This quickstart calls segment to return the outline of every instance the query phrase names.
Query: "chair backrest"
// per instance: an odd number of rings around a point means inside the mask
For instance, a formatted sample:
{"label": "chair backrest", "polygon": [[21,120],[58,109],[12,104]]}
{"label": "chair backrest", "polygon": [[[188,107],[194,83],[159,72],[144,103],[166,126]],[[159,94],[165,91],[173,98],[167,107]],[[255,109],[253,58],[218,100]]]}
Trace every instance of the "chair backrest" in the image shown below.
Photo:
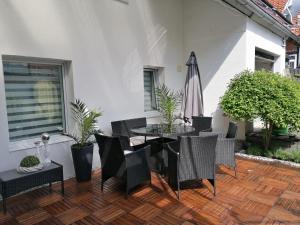
{"label": "chair backrest", "polygon": [[226,136],[226,138],[235,138],[237,133],[237,125],[235,123],[231,122],[229,122],[229,125],[228,130]]}
{"label": "chair backrest", "polygon": [[216,150],[216,145],[218,136],[215,134],[204,136],[203,137],[197,136],[190,136],[178,137],[180,151],[179,162],[178,169],[179,167],[179,172],[178,176],[180,181],[198,179],[204,178],[205,179],[214,179],[215,177]]}
{"label": "chair backrest", "polygon": [[114,121],[111,122],[112,132],[113,136],[125,136],[129,137],[133,136],[130,130],[135,128],[146,127],[147,123],[146,121],[146,117],[141,117],[143,118],[138,118],[130,119],[126,120]]}
{"label": "chair backrest", "polygon": [[100,154],[102,173],[107,173],[112,176],[116,175],[121,167],[125,160],[123,149],[122,149],[120,141],[118,137],[112,137],[98,134],[94,134],[99,147],[99,156]]}
{"label": "chair backrest", "polygon": [[208,130],[208,129],[212,128],[212,117],[207,117],[193,116],[192,119],[192,125],[195,129],[195,133],[197,136],[199,132],[204,130]]}

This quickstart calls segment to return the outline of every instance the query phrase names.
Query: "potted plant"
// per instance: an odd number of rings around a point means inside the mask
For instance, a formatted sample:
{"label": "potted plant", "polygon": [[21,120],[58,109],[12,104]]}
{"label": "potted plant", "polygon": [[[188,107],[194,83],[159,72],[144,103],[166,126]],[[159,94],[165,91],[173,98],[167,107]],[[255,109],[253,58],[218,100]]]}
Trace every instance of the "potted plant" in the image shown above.
{"label": "potted plant", "polygon": [[85,181],[89,181],[91,178],[92,165],[93,157],[93,142],[91,141],[91,137],[96,131],[97,118],[101,116],[102,112],[97,111],[88,109],[85,103],[78,99],[76,99],[75,102],[71,102],[71,107],[75,124],[75,129],[74,133],[70,134],[65,134],[73,139],[74,139],[75,143],[71,147],[72,154],[74,167],[76,176],[76,180],[79,182]]}
{"label": "potted plant", "polygon": [[174,114],[180,104],[182,100],[182,93],[183,92],[179,91],[176,92],[171,90],[165,85],[160,86],[162,87],[157,88],[158,106],[158,108],[162,115],[164,121],[167,125],[167,131],[171,132],[174,123],[176,119],[180,118]]}

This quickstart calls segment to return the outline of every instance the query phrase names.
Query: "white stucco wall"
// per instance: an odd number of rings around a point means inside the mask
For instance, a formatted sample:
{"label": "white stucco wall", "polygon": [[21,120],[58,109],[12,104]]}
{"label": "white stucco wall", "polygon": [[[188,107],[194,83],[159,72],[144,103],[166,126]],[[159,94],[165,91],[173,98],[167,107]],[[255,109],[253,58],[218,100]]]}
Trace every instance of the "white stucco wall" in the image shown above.
{"label": "white stucco wall", "polygon": [[[184,41],[185,53],[186,57],[192,49],[195,51],[198,58],[199,68],[201,75],[203,89],[205,116],[213,116],[213,129],[218,130],[226,131],[228,124],[228,120],[224,117],[218,105],[220,97],[224,94],[228,83],[233,76],[246,68],[246,37],[245,33],[246,29],[246,17],[230,9],[225,7],[214,1],[206,0],[199,1],[195,0],[187,0],[184,6]],[[239,139],[244,137],[243,126],[239,130]]]}
{"label": "white stucco wall", "polygon": [[[164,67],[165,83],[172,88],[177,89],[182,88],[185,77],[183,72],[177,72],[177,65],[182,64],[183,41],[182,6],[182,0],[132,0],[127,4],[112,0],[26,0],[0,1],[0,55],[15,55],[68,60],[72,61],[75,98],[81,98],[91,108],[101,107],[104,114],[99,121],[99,127],[105,131],[110,133],[110,121],[115,120],[144,116],[143,66],[148,65]],[[0,171],[16,167],[21,158],[34,150],[31,149],[14,152],[9,152],[9,143],[2,64],[0,64],[0,146]],[[69,141],[64,143],[50,145],[51,156],[55,160],[63,164],[65,169],[65,177],[69,177],[74,175]],[[97,151],[95,148],[95,167],[100,165]]]}
{"label": "white stucco wall", "polygon": [[[144,113],[143,92],[143,66],[150,66],[164,67],[163,71],[165,83],[172,89],[182,89],[185,80],[186,68],[184,64],[192,50],[197,54],[203,84],[204,94],[205,115],[214,117],[214,128],[226,131],[228,121],[223,115],[218,106],[219,99],[226,90],[226,85],[234,75],[246,68],[252,68],[254,61],[253,50],[256,44],[266,45],[269,50],[274,50],[277,55],[283,54],[279,47],[279,38],[249,20],[244,16],[214,1],[204,0],[130,0],[128,5],[114,0],[8,0],[0,1],[0,55],[14,55],[66,60],[71,61],[74,97],[83,99],[90,108],[101,108],[105,114],[99,121],[99,127],[109,134],[111,130],[110,121],[150,115]],[[2,63],[0,65],[0,171],[16,167],[22,157],[34,151],[34,149],[26,149],[19,151],[9,151],[9,144]],[[51,158],[63,164],[66,178],[74,175],[72,160],[70,150],[70,142],[50,144]],[[94,161],[94,168],[100,165],[97,148],[95,148]],[[240,128],[239,138],[243,138],[243,124]],[[277,67],[281,70],[282,59]]]}
{"label": "white stucco wall", "polygon": [[247,28],[246,39],[247,43],[246,50],[246,68],[253,70],[255,69],[255,48],[259,48],[264,50],[270,53],[275,56],[274,72],[284,73],[285,65],[285,46],[283,46],[283,41],[282,37],[270,32],[265,28],[261,26],[249,19],[247,19]]}
{"label": "white stucco wall", "polygon": [[[282,38],[266,29],[240,13],[215,1],[205,0],[200,1],[194,0],[186,0],[184,6],[184,38],[185,56],[187,57],[190,51],[194,50],[197,54],[200,73],[203,87],[205,116],[213,116],[213,129],[218,130],[226,131],[228,124],[228,119],[224,118],[223,114],[218,105],[220,97],[223,95],[231,78],[236,74],[246,69],[254,70],[255,62],[255,48],[257,47],[269,52],[277,56],[273,71],[283,73],[285,64],[285,49],[282,45]],[[244,139],[245,129],[244,123],[239,123],[238,136],[239,139]]]}

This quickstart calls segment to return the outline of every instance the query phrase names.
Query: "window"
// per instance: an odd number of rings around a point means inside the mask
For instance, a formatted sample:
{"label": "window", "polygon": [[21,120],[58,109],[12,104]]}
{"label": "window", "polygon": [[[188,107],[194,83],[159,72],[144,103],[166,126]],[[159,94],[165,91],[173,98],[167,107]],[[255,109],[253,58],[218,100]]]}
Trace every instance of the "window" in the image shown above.
{"label": "window", "polygon": [[155,88],[157,87],[158,81],[158,70],[156,69],[144,69],[144,111],[152,111],[157,110],[157,102],[155,92]]}
{"label": "window", "polygon": [[65,127],[64,116],[63,76],[63,66],[58,64],[30,63],[25,62],[3,61],[4,79],[5,84],[6,102],[10,141],[17,141],[36,137],[45,132],[52,134],[59,133]]}

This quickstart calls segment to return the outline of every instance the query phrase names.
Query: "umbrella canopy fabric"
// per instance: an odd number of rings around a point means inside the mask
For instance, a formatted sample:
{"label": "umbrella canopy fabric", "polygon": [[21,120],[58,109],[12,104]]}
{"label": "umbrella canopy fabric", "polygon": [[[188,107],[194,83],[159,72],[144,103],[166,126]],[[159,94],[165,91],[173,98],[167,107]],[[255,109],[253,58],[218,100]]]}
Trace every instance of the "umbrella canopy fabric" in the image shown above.
{"label": "umbrella canopy fabric", "polygon": [[203,96],[201,83],[199,70],[198,67],[197,60],[196,56],[194,52],[191,52],[190,56],[186,64],[188,67],[187,75],[184,89],[182,105],[182,110],[183,120],[186,122],[191,122],[192,115],[193,116],[202,116],[203,114]]}

